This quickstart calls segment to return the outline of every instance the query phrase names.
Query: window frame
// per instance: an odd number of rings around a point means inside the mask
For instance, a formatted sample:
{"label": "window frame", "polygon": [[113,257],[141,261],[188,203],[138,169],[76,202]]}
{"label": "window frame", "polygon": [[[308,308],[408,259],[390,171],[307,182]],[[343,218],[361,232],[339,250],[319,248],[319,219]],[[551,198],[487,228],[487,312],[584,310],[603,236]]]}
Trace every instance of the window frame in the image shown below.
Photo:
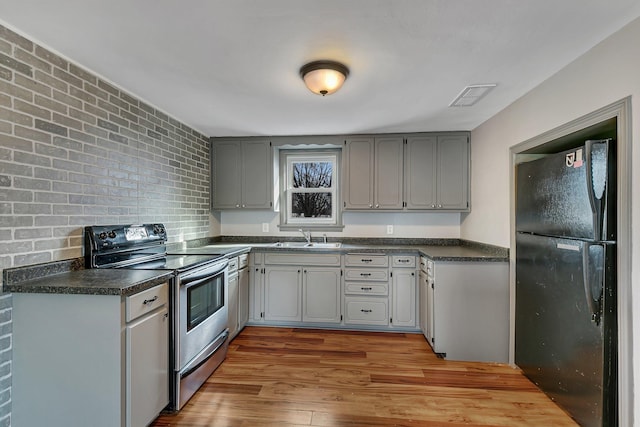
{"label": "window frame", "polygon": [[[280,150],[280,186],[279,191],[281,204],[280,209],[280,222],[279,229],[284,230],[296,230],[301,228],[322,231],[343,230],[340,177],[341,173],[341,150],[337,149],[315,150],[300,150]],[[294,189],[292,183],[293,163],[303,163],[326,162],[327,160],[333,163],[331,187],[327,188]],[[332,218],[300,218],[292,216],[292,197],[294,193],[330,193],[332,201]]]}

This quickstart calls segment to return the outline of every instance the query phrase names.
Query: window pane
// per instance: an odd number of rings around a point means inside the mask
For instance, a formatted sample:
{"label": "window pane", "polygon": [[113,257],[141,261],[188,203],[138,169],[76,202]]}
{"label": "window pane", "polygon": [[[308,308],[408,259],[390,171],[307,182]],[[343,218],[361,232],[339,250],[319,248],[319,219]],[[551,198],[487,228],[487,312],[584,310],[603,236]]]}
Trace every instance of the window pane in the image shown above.
{"label": "window pane", "polygon": [[292,193],[292,218],[332,218],[332,193]]}
{"label": "window pane", "polygon": [[332,162],[295,162],[292,164],[293,168],[292,187],[295,188],[331,188],[332,183],[333,167]]}

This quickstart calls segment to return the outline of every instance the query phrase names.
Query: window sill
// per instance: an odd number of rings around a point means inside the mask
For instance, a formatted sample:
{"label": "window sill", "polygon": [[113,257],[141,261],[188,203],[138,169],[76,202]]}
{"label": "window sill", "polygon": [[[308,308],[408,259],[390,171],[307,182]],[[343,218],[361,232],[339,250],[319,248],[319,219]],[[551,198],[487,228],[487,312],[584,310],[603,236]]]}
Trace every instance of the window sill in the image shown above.
{"label": "window sill", "polygon": [[277,227],[282,231],[297,231],[303,229],[306,231],[341,231],[344,229],[344,225],[335,225],[313,224],[306,224],[308,225],[300,224],[282,224]]}

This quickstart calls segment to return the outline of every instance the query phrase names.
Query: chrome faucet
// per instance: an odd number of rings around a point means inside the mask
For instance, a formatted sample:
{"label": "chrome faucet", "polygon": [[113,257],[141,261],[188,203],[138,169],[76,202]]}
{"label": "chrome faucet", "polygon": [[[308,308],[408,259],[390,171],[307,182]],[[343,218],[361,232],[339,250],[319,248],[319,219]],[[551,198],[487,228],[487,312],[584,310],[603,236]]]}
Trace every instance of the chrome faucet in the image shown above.
{"label": "chrome faucet", "polygon": [[309,231],[304,231],[303,229],[299,229],[300,232],[302,233],[306,240],[307,244],[310,244],[311,242],[311,232]]}
{"label": "chrome faucet", "polygon": [[325,243],[326,245],[327,241],[327,235],[325,232],[323,235],[323,243]]}

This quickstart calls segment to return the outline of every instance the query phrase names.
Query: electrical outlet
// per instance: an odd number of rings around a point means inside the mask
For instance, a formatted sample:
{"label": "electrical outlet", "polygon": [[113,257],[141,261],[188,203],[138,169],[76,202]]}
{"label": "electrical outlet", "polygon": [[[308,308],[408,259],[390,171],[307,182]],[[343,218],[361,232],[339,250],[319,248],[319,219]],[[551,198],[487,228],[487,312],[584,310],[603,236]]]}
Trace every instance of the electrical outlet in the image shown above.
{"label": "electrical outlet", "polygon": [[387,225],[387,234],[389,235],[393,234],[394,230],[393,232],[393,225]]}
{"label": "electrical outlet", "polygon": [[262,232],[269,232],[269,223],[262,223]]}

